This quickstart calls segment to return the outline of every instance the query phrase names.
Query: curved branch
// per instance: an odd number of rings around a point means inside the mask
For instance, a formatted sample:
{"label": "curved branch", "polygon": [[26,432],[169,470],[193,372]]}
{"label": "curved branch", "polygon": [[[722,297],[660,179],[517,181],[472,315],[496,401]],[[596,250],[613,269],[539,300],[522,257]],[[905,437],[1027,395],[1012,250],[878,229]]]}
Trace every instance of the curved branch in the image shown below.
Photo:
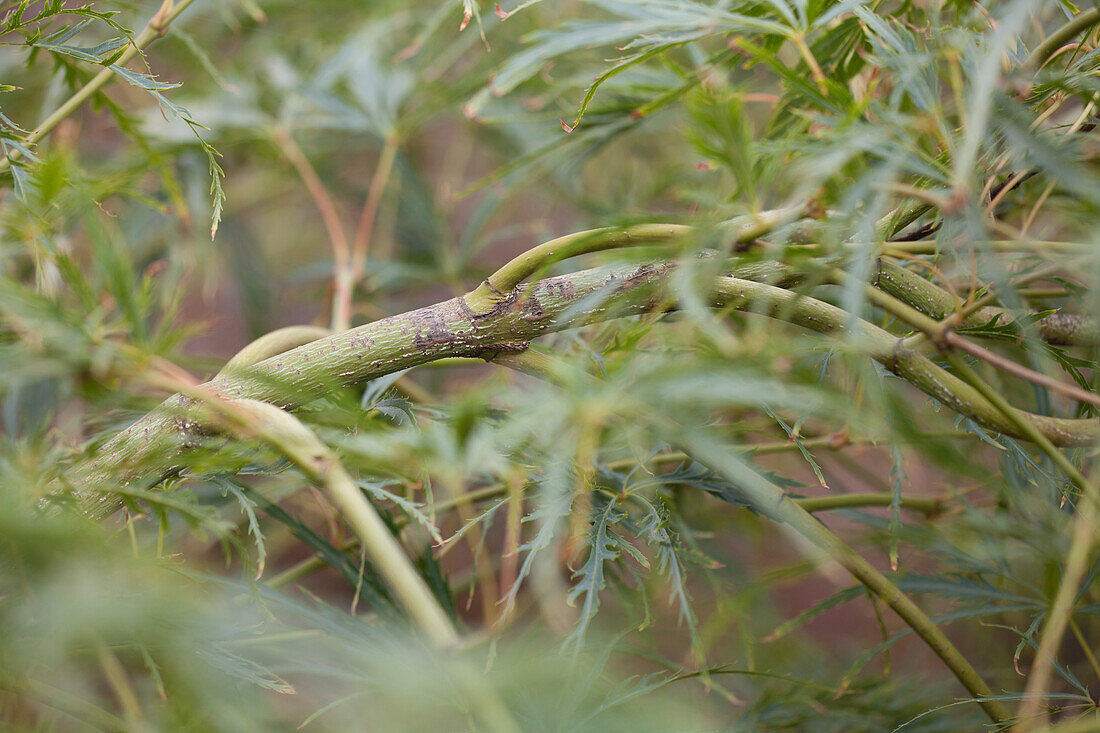
{"label": "curved branch", "polygon": [[331,335],[332,330],[317,326],[300,325],[287,327],[270,332],[249,343],[227,362],[216,376],[220,377],[245,368],[298,347]]}
{"label": "curved branch", "polygon": [[1059,48],[1070,41],[1074,37],[1100,23],[1100,8],[1093,7],[1081,12],[1055,31],[1034,49],[1020,69],[1027,73],[1036,73],[1052,57]]}
{"label": "curved branch", "polygon": [[232,426],[232,431],[247,436],[251,434],[272,446],[297,466],[313,481],[321,486],[356,534],[371,559],[415,624],[433,644],[443,647],[455,646],[459,638],[455,627],[396,539],[343,466],[327,447],[295,417],[267,403],[253,400],[228,400],[213,398],[203,403]]}
{"label": "curved branch", "polygon": [[[916,309],[926,315],[941,321],[956,313],[965,305],[948,291],[913,272],[879,257],[871,284]],[[1100,324],[1085,316],[1060,313],[1055,313],[1044,317],[1029,326],[1044,341],[1053,345],[1077,345],[1088,346],[1100,342]],[[999,315],[1004,316],[1004,321],[1013,320],[1013,316],[1002,308],[986,306],[965,317],[957,325],[961,327],[980,327]]]}
{"label": "curved branch", "polygon": [[[667,307],[658,290],[672,266],[645,265],[582,271],[521,286],[487,313],[473,313],[461,297],[337,333],[272,357],[253,366],[216,377],[203,387],[228,398],[259,400],[289,409],[337,389],[442,358],[523,349],[530,340],[545,334]],[[200,426],[190,414],[194,402],[177,394],[103,445],[96,457],[75,473],[75,487],[106,489],[87,509],[97,515],[113,513],[120,505],[109,493],[110,485],[118,481],[155,481],[172,474],[180,450],[195,441]],[[866,353],[900,376],[954,410],[1004,434],[1026,439],[1012,422],[969,385],[915,351],[904,348],[900,340],[888,332],[858,320],[855,335]],[[717,306],[762,313],[823,333],[844,330],[853,319],[837,307],[771,285],[722,276],[718,280],[711,300]],[[1017,411],[1053,443],[1062,446],[1091,445],[1100,431],[1100,421],[1048,417]]]}
{"label": "curved branch", "polygon": [[[539,336],[613,318],[651,311],[657,307],[655,288],[670,267],[647,265],[585,271],[521,286],[489,312],[477,316],[460,297],[370,323],[320,339],[247,367],[224,373],[202,386],[226,398],[259,400],[286,409],[308,402],[343,386],[353,385],[444,357],[478,355],[487,351],[512,350]],[[74,472],[73,485],[79,489],[103,489],[84,498],[86,511],[101,516],[119,509],[118,499],[108,495],[112,483],[158,481],[173,474],[180,450],[195,442],[202,428],[191,413],[195,401],[177,393],[100,447],[94,458]]]}
{"label": "curved branch", "polygon": [[[553,263],[576,256],[615,249],[676,240],[704,231],[695,226],[664,223],[650,223],[621,228],[609,227],[573,233],[543,243],[515,257],[487,278],[474,290],[464,296],[467,306],[475,313],[487,312],[508,297],[517,285]],[[732,219],[718,225],[732,243],[745,242],[761,236],[782,224],[793,220],[802,214],[806,206],[790,206]]]}
{"label": "curved branch", "polygon": [[[905,347],[900,339],[886,331],[864,321],[857,321],[853,335],[864,352],[889,370],[956,411],[970,417],[982,425],[1015,438],[1029,440],[1025,435],[977,390],[918,352]],[[783,318],[808,329],[824,333],[845,330],[852,319],[847,312],[829,304],[769,285],[726,277],[718,279],[715,294],[715,304],[761,313],[772,317]],[[1050,417],[1015,409],[1013,413],[1034,425],[1052,443],[1063,447],[1090,445],[1100,433],[1100,421],[1093,419],[1074,419]]]}

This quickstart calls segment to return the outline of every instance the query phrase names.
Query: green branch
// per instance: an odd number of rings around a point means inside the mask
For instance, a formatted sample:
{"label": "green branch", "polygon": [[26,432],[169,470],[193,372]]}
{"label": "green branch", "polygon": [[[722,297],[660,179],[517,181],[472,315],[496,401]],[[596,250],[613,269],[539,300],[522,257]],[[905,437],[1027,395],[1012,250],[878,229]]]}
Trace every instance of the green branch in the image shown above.
{"label": "green branch", "polygon": [[[872,285],[926,315],[941,321],[958,313],[968,306],[947,290],[912,272],[880,257],[877,261],[875,273],[871,281]],[[1043,341],[1056,345],[1090,345],[1100,342],[1100,324],[1084,316],[1071,314],[1055,313],[1044,317],[1029,325]],[[1002,316],[1001,324],[1015,319],[1008,311],[996,307],[986,306],[964,317],[956,323],[956,327],[980,327],[997,316]]]}
{"label": "green branch", "polygon": [[[260,400],[290,409],[334,390],[442,358],[523,349],[530,340],[549,333],[664,307],[659,288],[671,268],[665,264],[582,271],[521,286],[488,313],[475,314],[461,297],[334,334],[267,359],[251,367],[223,374],[203,386],[227,398]],[[120,504],[108,491],[120,481],[155,482],[174,472],[180,448],[197,439],[195,418],[189,415],[193,402],[178,394],[104,444],[75,474],[73,483],[86,498],[86,509],[98,515],[113,513]],[[992,430],[1027,440],[1021,430],[975,389],[917,352],[906,348],[895,335],[858,320],[853,340],[868,356],[954,410]],[[757,312],[823,333],[842,331],[853,319],[837,307],[771,285],[724,277],[718,279],[711,299],[714,306]],[[1017,410],[1017,414],[1057,446],[1091,445],[1098,433],[1099,422],[1037,415]]]}
{"label": "green branch", "polygon": [[[474,290],[464,296],[467,306],[476,314],[486,313],[508,297],[518,284],[556,262],[581,255],[621,248],[679,240],[703,232],[698,227],[664,223],[652,223],[620,228],[610,227],[573,233],[541,244],[515,257],[487,278]],[[718,229],[729,244],[750,241],[765,234],[781,224],[792,221],[801,215],[806,207],[793,206],[732,219],[719,225]]]}
{"label": "green branch", "polygon": [[[907,348],[897,336],[857,318],[851,336],[853,345],[891,371],[955,411],[966,415],[985,427],[1016,438],[1029,440],[1016,421],[1010,420],[977,390],[915,350]],[[836,306],[769,285],[726,277],[718,278],[713,304],[785,319],[800,326],[822,333],[838,332],[846,329],[852,320],[849,314]],[[1090,446],[1100,432],[1100,422],[1094,419],[1074,419],[1045,416],[1011,408],[1018,419],[1025,421],[1052,443],[1063,446]]]}
{"label": "green branch", "polygon": [[1093,7],[1081,12],[1055,31],[1034,49],[1021,67],[1021,71],[1028,74],[1035,74],[1052,57],[1059,48],[1066,44],[1074,37],[1100,23],[1100,8]]}

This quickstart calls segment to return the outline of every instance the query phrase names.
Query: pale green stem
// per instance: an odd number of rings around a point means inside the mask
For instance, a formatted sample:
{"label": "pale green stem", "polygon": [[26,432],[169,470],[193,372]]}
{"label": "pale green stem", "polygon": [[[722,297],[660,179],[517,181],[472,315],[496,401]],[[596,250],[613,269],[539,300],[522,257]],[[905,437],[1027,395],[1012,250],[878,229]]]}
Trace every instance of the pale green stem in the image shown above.
{"label": "pale green stem", "polygon": [[[1082,493],[1083,502],[1074,521],[1074,535],[1059,588],[1043,629],[1033,668],[1018,715],[1019,722],[1014,730],[1023,732],[1044,721],[1035,719],[1050,683],[1055,652],[1061,641],[1068,623],[1080,581],[1087,569],[1089,554],[1095,541],[1097,508],[1100,503],[1100,493],[1095,483],[1087,479],[1067,457],[1026,422],[1020,422],[1021,430],[1031,433],[1030,437],[1072,481]],[[955,369],[1010,419],[1016,421],[1018,417],[1000,394],[978,376],[959,356],[949,353],[945,356]]]}
{"label": "pale green stem", "polygon": [[[964,311],[969,306],[948,291],[911,271],[880,258],[876,262],[876,271],[871,284],[930,317],[941,321]],[[1043,318],[1030,325],[1042,340],[1055,345],[1089,345],[1100,342],[1100,324],[1083,316],[1063,313],[1054,313]],[[968,314],[956,322],[955,327],[977,327],[985,324],[1000,314],[1002,325],[1014,319],[1005,309],[986,306]]]}
{"label": "pale green stem", "polygon": [[357,535],[368,556],[415,624],[433,644],[443,647],[455,646],[459,638],[455,627],[392,533],[337,458],[314,434],[292,415],[270,404],[253,400],[225,400],[226,410],[221,400],[209,399],[205,404],[233,423],[246,437],[250,431],[261,440],[268,443],[295,464],[312,480],[321,485],[341,515]]}
{"label": "pale green stem", "polygon": [[[576,256],[614,249],[678,240],[699,233],[700,229],[692,226],[663,223],[652,223],[620,228],[609,227],[573,233],[541,244],[514,258],[484,280],[476,289],[464,296],[467,305],[476,314],[487,312],[507,298],[519,283],[556,262]],[[750,241],[765,234],[774,228],[799,216],[805,207],[787,207],[736,218],[719,225],[719,229],[729,243]]]}
{"label": "pale green stem", "polygon": [[818,547],[847,570],[860,582],[898,614],[944,663],[961,683],[974,697],[992,721],[1001,724],[1011,720],[1011,714],[1000,701],[987,699],[994,693],[969,662],[931,619],[892,582],[802,507],[787,498],[782,490],[740,462],[720,443],[696,433],[691,443],[693,455],[705,465],[736,481],[739,488],[762,514],[786,525]]}
{"label": "pale green stem", "polygon": [[[115,72],[108,67],[98,73],[36,127],[24,141],[29,145],[34,145],[51,132],[58,124],[72,113],[115,77]],[[194,0],[178,0],[174,5],[170,2],[165,2],[142,32],[132,40],[127,49],[114,64],[121,66],[131,60],[145,47],[165,33],[168,27]],[[13,162],[21,157],[20,151],[12,150],[8,155],[0,160],[0,172],[8,169]]]}
{"label": "pale green stem", "polygon": [[243,348],[226,363],[218,374],[219,377],[255,364],[282,353],[325,337],[331,335],[332,331],[322,327],[302,325],[287,327],[270,332],[256,339]]}
{"label": "pale green stem", "polygon": [[[856,319],[851,341],[863,353],[881,363],[888,369],[954,410],[970,417],[984,426],[1013,437],[1028,439],[1014,420],[1010,420],[977,390],[918,352],[906,347],[901,339],[869,323]],[[714,304],[786,319],[805,328],[824,333],[844,330],[852,319],[847,312],[835,306],[779,288],[760,283],[723,277],[717,280]],[[1013,416],[1033,427],[1036,432],[1055,444],[1066,446],[1091,445],[1100,430],[1098,421],[1043,416],[1012,408]]]}

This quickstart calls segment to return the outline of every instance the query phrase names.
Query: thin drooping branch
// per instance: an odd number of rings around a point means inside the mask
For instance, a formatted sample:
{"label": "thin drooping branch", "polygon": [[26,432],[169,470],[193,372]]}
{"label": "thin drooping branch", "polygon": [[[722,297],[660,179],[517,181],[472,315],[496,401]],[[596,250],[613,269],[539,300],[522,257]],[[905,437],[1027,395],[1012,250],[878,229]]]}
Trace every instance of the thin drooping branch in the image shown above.
{"label": "thin drooping branch", "polygon": [[357,284],[362,274],[370,249],[375,222],[384,191],[392,173],[400,143],[400,139],[396,132],[391,132],[386,137],[370,182],[353,241],[350,264],[350,274],[353,284]]}
{"label": "thin drooping branch", "polygon": [[905,622],[947,666],[959,681],[972,695],[993,722],[1002,724],[1011,720],[1011,714],[1001,701],[995,699],[992,690],[976,670],[929,616],[883,574],[809,513],[806,509],[791,501],[779,487],[767,480],[718,442],[700,432],[694,432],[691,443],[695,457],[713,470],[735,482],[760,513],[787,526],[813,544],[843,567],[902,618]]}
{"label": "thin drooping branch", "polygon": [[394,536],[340,462],[314,434],[292,415],[267,403],[250,400],[232,400],[225,403],[237,407],[248,418],[237,425],[237,429],[254,432],[257,437],[270,444],[294,463],[324,490],[358,537],[368,555],[413,621],[432,643],[445,647],[453,646],[459,639],[456,629]]}
{"label": "thin drooping branch", "polygon": [[[110,68],[104,68],[86,83],[40,123],[23,141],[29,146],[36,144],[44,138],[66,118],[74,112],[98,91],[114,79],[117,74]],[[140,34],[132,40],[126,50],[111,66],[122,66],[134,58],[144,48],[167,32],[169,25],[195,0],[179,0],[174,4],[169,0],[165,0]],[[0,172],[8,169],[12,163],[20,159],[22,153],[13,149],[5,156],[0,158]]]}
{"label": "thin drooping branch", "polygon": [[[741,495],[760,514],[789,528],[816,547],[847,570],[860,582],[898,614],[944,663],[971,694],[993,722],[1002,724],[1011,720],[1011,714],[1001,701],[995,699],[991,688],[930,617],[891,581],[812,515],[809,508],[792,499],[777,485],[767,479],[708,431],[669,419],[670,425],[658,426],[670,433],[669,437],[680,442],[688,454],[734,484]],[[552,381],[563,369],[549,355],[531,350],[522,353],[505,355],[496,360],[508,367]]]}

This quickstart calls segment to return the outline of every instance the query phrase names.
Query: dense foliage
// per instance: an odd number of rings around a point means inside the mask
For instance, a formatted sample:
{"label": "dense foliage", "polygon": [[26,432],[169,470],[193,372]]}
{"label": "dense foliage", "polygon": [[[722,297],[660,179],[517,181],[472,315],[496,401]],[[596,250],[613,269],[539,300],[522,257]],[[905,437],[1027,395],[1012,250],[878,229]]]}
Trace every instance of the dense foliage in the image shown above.
{"label": "dense foliage", "polygon": [[655,0],[378,2],[0,0],[0,726],[7,730],[814,730],[1096,730],[1099,680],[1098,419],[1100,174],[1095,138],[1100,71],[1100,8],[1066,2],[919,0]]}

